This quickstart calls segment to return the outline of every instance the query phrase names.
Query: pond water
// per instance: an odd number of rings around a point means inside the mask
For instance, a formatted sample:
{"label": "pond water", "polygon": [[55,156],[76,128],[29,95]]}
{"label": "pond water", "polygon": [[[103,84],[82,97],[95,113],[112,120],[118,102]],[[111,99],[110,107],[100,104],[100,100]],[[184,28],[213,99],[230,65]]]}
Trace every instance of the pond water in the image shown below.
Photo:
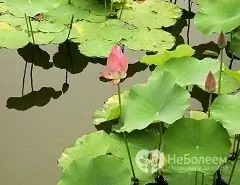
{"label": "pond water", "polygon": [[[69,70],[73,73],[68,73],[68,78],[69,88],[65,94],[61,93],[63,84],[65,82],[66,70],[62,69],[61,63],[55,62],[62,57],[53,55],[58,52],[58,46],[50,46],[40,47],[50,55],[50,60],[47,62],[48,56],[45,52],[46,57],[42,63],[44,63],[43,68],[36,63],[33,68],[33,89],[39,93],[29,95],[24,98],[12,98],[22,96],[22,86],[25,64],[25,60],[20,56],[16,50],[11,50],[1,49],[0,76],[0,144],[0,185],[52,185],[56,184],[61,175],[60,170],[57,166],[57,160],[63,150],[71,145],[77,137],[85,133],[95,130],[92,121],[92,115],[94,111],[102,105],[105,100],[115,92],[115,87],[109,83],[104,83],[99,80],[99,72],[105,70],[101,60],[87,63],[83,57],[74,62],[75,70]],[[130,64],[135,64],[130,67],[132,77],[126,79],[123,84],[123,89],[128,89],[132,84],[141,83],[146,81],[150,72],[144,65],[137,63],[140,58],[145,53],[141,52],[135,52],[127,50],[126,53]],[[216,40],[216,36],[203,36],[193,27],[190,28],[190,45],[194,46]],[[30,80],[31,64],[28,63],[26,72],[24,93],[25,95],[31,93],[31,85]],[[186,42],[187,27],[183,28],[182,35]],[[185,7],[188,1],[182,1],[180,6]],[[194,106],[198,108],[200,106],[198,102],[194,102]],[[27,50],[23,51],[30,55],[31,51]],[[233,68],[237,68],[236,61]],[[37,103],[39,106],[32,106]],[[55,65],[51,67],[53,61]],[[230,60],[226,58],[226,61]]]}

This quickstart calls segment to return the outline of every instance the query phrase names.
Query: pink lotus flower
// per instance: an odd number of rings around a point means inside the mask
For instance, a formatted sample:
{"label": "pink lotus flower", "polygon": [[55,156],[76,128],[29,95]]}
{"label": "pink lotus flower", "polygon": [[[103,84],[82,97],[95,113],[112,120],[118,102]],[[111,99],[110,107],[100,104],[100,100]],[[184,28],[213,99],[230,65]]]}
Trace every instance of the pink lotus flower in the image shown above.
{"label": "pink lotus flower", "polygon": [[113,84],[117,84],[121,81],[120,80],[126,77],[127,73],[126,74],[128,67],[128,63],[124,55],[120,46],[118,45],[114,45],[112,48],[110,53],[107,59],[107,68],[106,72],[101,72],[101,76],[105,77],[104,78],[112,80]]}

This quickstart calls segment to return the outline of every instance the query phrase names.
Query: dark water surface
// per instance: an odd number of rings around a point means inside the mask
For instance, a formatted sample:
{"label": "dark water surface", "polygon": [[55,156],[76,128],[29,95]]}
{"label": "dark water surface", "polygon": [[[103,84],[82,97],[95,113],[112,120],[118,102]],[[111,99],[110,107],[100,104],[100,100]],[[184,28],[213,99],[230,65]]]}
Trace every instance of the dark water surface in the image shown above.
{"label": "dark water surface", "polygon": [[[96,61],[88,63],[79,60],[79,65],[74,61],[75,69],[73,70],[69,69],[68,80],[70,86],[66,93],[62,94],[62,86],[65,81],[65,71],[62,67],[61,63],[52,67],[53,56],[58,50],[57,46],[43,46],[42,49],[46,51],[50,56],[50,64],[47,53],[41,52],[45,56],[46,62],[39,61],[39,63],[45,63],[43,67],[38,66],[37,61],[34,66],[33,71],[33,82],[34,91],[38,91],[22,98],[12,98],[22,96],[22,85],[25,63],[24,59],[20,56],[16,50],[11,50],[1,49],[0,76],[0,171],[0,185],[55,185],[60,177],[60,170],[57,166],[57,160],[63,150],[71,145],[79,135],[92,131],[95,129],[92,123],[92,115],[95,110],[102,105],[105,100],[115,92],[115,87],[109,83],[104,83],[99,80],[99,72],[104,70],[104,66]],[[132,84],[141,83],[146,81],[150,73],[148,69],[135,73],[145,67],[137,63],[130,67],[133,77],[126,79],[123,84],[123,89],[129,88]],[[216,36],[203,37],[196,29],[192,27],[190,33],[190,45],[193,46],[216,40]],[[136,63],[143,54],[142,52],[137,52],[125,51],[130,64]],[[31,92],[30,74],[32,64],[28,63],[24,93],[27,94]],[[182,36],[186,39],[186,26],[182,32]],[[199,103],[195,102],[195,107],[199,107]],[[183,6],[188,2],[183,2]],[[35,104],[39,105],[32,107]]]}

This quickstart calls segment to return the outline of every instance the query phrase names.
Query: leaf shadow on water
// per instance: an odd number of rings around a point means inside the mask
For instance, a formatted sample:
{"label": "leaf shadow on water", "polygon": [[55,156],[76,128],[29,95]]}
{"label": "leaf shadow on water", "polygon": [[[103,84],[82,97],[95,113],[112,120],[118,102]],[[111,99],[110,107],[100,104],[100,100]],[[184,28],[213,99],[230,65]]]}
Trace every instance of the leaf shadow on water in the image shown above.
{"label": "leaf shadow on water", "polygon": [[163,30],[168,32],[172,34],[175,38],[176,42],[175,40],[175,45],[172,49],[172,50],[176,49],[177,46],[185,43],[184,38],[180,35],[184,27],[187,26],[187,21],[183,14],[180,19],[178,19],[175,25],[168,27],[161,28],[163,29]]}
{"label": "leaf shadow on water", "polygon": [[64,69],[71,73],[72,74],[76,74],[82,72],[87,66],[89,62],[92,63],[96,63],[105,64],[105,60],[107,59],[101,58],[94,58],[88,57],[80,53],[78,44],[68,40],[58,46],[58,52],[54,54],[53,59],[53,63],[55,67],[60,69]]}
{"label": "leaf shadow on water", "polygon": [[194,57],[200,60],[201,60],[207,57],[217,59],[220,53],[220,50],[218,46],[215,42],[211,41],[211,42],[206,43],[191,47],[195,50],[195,52]]}
{"label": "leaf shadow on water", "polygon": [[53,67],[53,63],[49,62],[50,60],[50,55],[45,51],[40,48],[39,45],[34,45],[30,43],[28,43],[25,47],[21,48],[20,48],[17,50],[19,55],[28,63],[32,63],[32,60],[35,66],[42,67],[44,69],[49,69]]}
{"label": "leaf shadow on water", "polygon": [[22,111],[24,111],[31,108],[35,106],[41,107],[44,106],[49,103],[51,99],[57,99],[62,95],[62,91],[57,91],[55,90],[51,87],[42,87],[40,90],[31,92],[31,93],[25,95],[20,97],[11,97],[7,100],[7,104],[6,107],[10,109],[14,109]]}
{"label": "leaf shadow on water", "polygon": [[[209,95],[210,97],[209,93],[203,90],[199,87],[196,85],[194,85],[191,92],[190,93],[192,98],[194,98],[200,102],[203,108],[203,112],[207,112],[208,108],[209,100]],[[213,94],[212,101],[213,102],[217,96],[217,94]]]}

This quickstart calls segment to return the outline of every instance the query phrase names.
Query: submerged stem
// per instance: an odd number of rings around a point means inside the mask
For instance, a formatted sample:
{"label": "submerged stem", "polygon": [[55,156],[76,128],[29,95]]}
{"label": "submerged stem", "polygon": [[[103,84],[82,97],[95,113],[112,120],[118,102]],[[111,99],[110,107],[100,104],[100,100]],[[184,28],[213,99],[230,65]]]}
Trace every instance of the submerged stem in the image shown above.
{"label": "submerged stem", "polygon": [[31,87],[32,93],[34,91],[33,84],[33,69],[34,65],[35,51],[35,47],[36,45],[34,36],[31,22],[31,18],[29,17],[28,17],[30,29],[30,31],[32,38],[33,45],[32,58],[31,69],[30,73],[31,81]]}
{"label": "submerged stem", "polygon": [[221,88],[222,74],[223,70],[222,72],[223,60],[223,52],[224,48],[221,48],[220,51],[220,67],[219,72],[220,72],[219,76],[218,87],[218,94],[222,93],[221,92]]}
{"label": "submerged stem", "polygon": [[[239,145],[238,145],[236,158],[235,158],[232,170],[231,171],[230,177],[229,178],[228,185],[232,184],[231,183],[232,178],[236,167],[236,163],[237,164],[240,152],[240,150]],[[238,142],[240,139],[240,137],[239,139],[240,135],[237,135]]]}
{"label": "submerged stem", "polygon": [[209,98],[208,111],[208,118],[210,118],[211,111],[210,108],[211,110],[212,97],[212,93],[210,93]]}
{"label": "submerged stem", "polygon": [[[126,147],[129,160],[129,161],[131,168],[132,173],[134,182],[136,182],[136,177],[134,169],[133,164],[131,157],[130,151],[128,143],[127,136],[126,132],[123,132],[124,138],[125,143]],[[122,113],[122,107],[121,94],[120,83],[117,84],[118,94],[119,105],[120,117],[120,123],[121,125]]]}

